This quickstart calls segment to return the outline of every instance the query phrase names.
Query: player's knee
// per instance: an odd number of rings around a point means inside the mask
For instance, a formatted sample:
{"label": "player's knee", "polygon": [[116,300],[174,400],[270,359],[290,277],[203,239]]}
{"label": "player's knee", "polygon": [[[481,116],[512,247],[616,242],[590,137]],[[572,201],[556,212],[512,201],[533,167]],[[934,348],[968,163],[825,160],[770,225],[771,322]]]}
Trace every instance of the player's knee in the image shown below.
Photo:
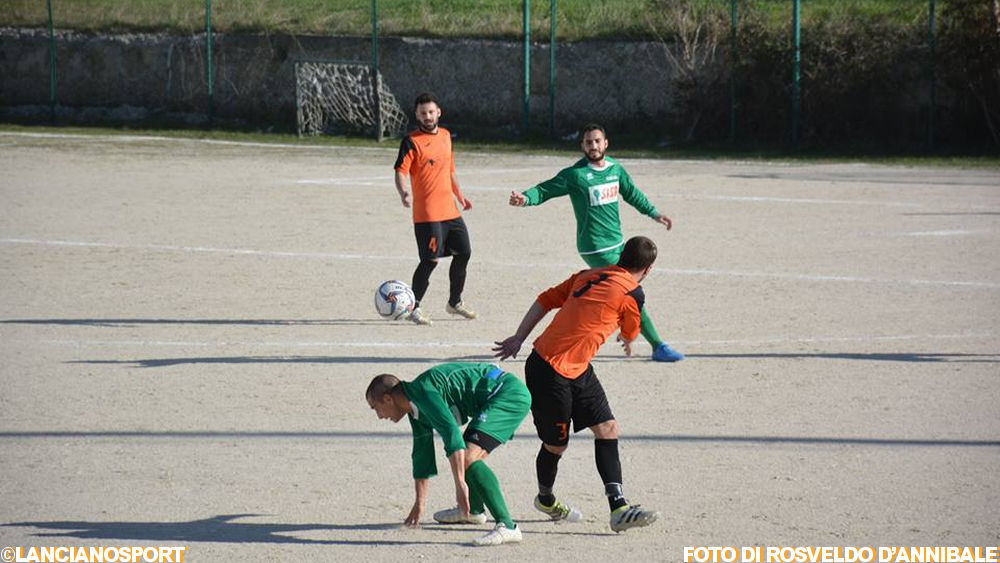
{"label": "player's knee", "polygon": [[612,419],[598,424],[592,427],[591,428],[596,438],[601,439],[618,439],[618,425],[616,420]]}
{"label": "player's knee", "polygon": [[555,445],[543,443],[543,447],[552,454],[561,456],[567,449],[568,445]]}
{"label": "player's knee", "polygon": [[466,442],[466,451],[464,459],[465,461],[465,467],[467,468],[472,464],[478,461],[485,460],[490,453],[477,444],[470,442]]}

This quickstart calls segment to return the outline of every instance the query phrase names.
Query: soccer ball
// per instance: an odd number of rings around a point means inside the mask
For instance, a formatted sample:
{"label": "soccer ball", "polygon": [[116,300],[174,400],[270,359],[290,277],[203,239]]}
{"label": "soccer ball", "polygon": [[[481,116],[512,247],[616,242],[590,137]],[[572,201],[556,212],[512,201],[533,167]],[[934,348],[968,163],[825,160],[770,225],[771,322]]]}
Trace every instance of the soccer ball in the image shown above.
{"label": "soccer ball", "polygon": [[376,310],[382,317],[393,320],[404,318],[412,312],[416,301],[413,291],[406,283],[396,280],[390,280],[382,283],[375,292],[374,303]]}

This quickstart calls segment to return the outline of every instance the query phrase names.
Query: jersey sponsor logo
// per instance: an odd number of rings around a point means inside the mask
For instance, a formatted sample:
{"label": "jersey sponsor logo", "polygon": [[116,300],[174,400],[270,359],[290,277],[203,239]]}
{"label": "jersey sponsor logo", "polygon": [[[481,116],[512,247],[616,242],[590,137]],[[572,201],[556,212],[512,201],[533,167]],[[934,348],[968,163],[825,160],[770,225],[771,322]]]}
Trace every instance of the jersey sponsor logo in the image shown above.
{"label": "jersey sponsor logo", "polygon": [[596,185],[589,188],[590,206],[600,206],[618,202],[619,186],[619,182],[616,180],[614,181]]}

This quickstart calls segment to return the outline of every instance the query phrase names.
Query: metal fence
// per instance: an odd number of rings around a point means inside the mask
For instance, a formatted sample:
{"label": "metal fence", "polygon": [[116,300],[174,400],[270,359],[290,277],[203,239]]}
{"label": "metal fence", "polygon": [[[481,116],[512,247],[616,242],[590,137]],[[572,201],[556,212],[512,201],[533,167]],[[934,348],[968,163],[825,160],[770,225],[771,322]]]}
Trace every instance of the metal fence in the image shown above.
{"label": "metal fence", "polygon": [[[996,91],[983,92],[985,110],[967,101],[961,84],[947,83],[948,99],[941,101],[942,65],[952,76],[958,71],[936,51],[943,0],[646,0],[645,9],[657,11],[658,18],[647,18],[636,42],[644,44],[656,54],[628,64],[660,68],[671,77],[660,93],[670,104],[635,114],[636,129],[646,128],[670,143],[695,142],[770,145],[828,145],[868,139],[934,147],[940,135],[942,107],[950,115],[945,128],[947,142],[954,143],[977,118],[984,121],[979,136],[995,143]],[[201,114],[210,126],[228,99],[219,97],[216,84],[225,80],[227,92],[237,91],[250,78],[282,89],[273,73],[236,63],[250,51],[275,50],[275,58],[290,58],[286,50],[308,57],[323,49],[316,35],[264,34],[242,46],[236,40],[219,50],[213,25],[231,2],[207,0],[160,1],[168,31],[184,39],[167,47],[166,88],[146,102],[162,109]],[[580,86],[580,66],[587,64],[582,45],[595,41],[599,49],[624,38],[602,36],[599,28],[591,38],[565,39],[564,27],[579,29],[579,10],[568,10],[574,0],[496,1],[498,7],[521,17],[520,64],[507,67],[504,84],[515,85],[520,103],[520,134],[563,136],[584,115],[602,116],[600,95],[583,102],[569,93]],[[60,104],[79,105],[84,97],[98,95],[65,79],[78,55],[59,49],[60,13],[74,9],[73,3],[43,0],[48,37],[48,101],[51,120],[58,119]],[[344,47],[352,59],[387,74],[380,52],[380,19],[390,3],[377,0],[355,0],[346,16],[356,21],[368,19],[368,39]],[[130,80],[121,76],[113,87],[121,91],[102,102],[129,104]],[[142,2],[119,3],[121,10],[142,9]],[[144,61],[122,61],[123,74]],[[447,2],[438,2],[429,9],[447,9]],[[223,61],[228,65],[221,76],[216,70]],[[253,110],[244,119],[258,122]],[[199,19],[204,27],[191,29]]]}

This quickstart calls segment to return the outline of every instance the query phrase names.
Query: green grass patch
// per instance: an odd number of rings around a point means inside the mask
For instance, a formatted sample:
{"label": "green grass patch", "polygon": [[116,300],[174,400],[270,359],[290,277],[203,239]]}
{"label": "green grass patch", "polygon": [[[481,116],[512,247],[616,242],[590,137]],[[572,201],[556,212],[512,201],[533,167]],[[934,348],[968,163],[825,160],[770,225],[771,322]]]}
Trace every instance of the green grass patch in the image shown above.
{"label": "green grass patch", "polygon": [[[643,40],[668,39],[681,33],[677,10],[692,14],[697,21],[729,26],[732,3],[727,0],[557,0],[557,38],[562,41],[589,39]],[[363,36],[371,34],[371,2],[367,0],[212,0],[211,23],[216,32],[272,33]],[[522,37],[523,28],[522,2],[518,0],[379,0],[379,29],[384,36],[453,37],[514,39]],[[89,32],[148,32],[197,33],[205,30],[206,1],[200,0],[52,0],[54,27]],[[813,21],[834,18],[878,19],[908,24],[927,18],[927,0],[802,0],[801,16],[804,27]],[[40,28],[48,25],[46,3],[39,0],[3,0],[4,9],[0,13],[0,26]],[[791,0],[738,0],[739,19],[754,19],[776,27],[790,27],[792,16]],[[531,1],[531,34],[534,41],[548,41],[550,33],[550,2],[543,0]]]}

